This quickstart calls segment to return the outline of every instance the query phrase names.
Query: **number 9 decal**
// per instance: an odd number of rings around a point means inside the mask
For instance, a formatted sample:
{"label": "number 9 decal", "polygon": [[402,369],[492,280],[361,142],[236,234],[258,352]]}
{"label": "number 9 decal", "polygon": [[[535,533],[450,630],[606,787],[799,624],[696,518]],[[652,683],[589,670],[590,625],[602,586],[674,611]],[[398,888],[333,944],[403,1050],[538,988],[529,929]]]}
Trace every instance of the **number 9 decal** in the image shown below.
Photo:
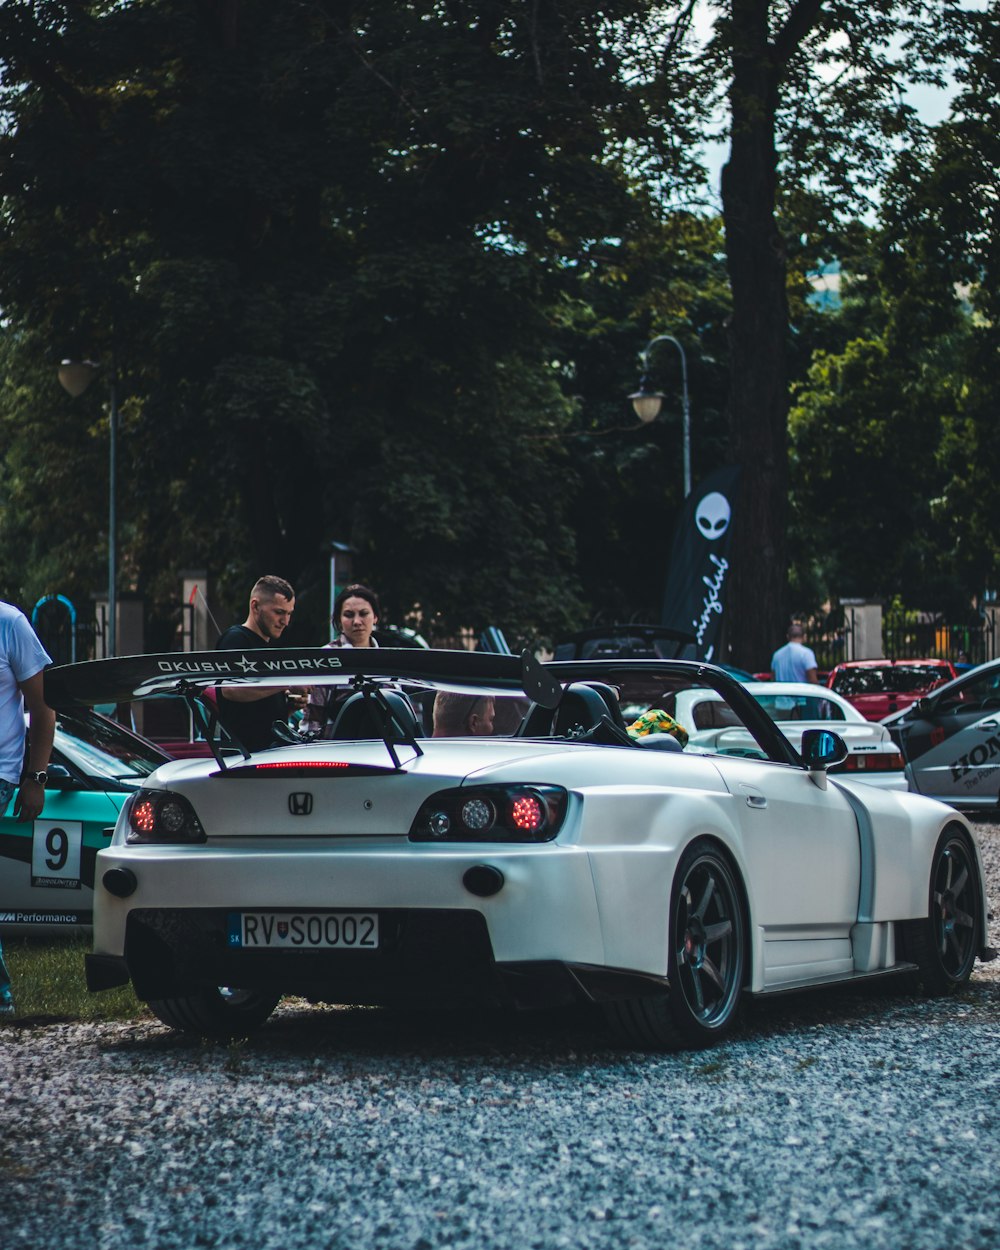
{"label": "number 9 decal", "polygon": [[46,888],[79,889],[81,885],[81,852],[83,836],[83,821],[68,821],[35,820],[33,831],[32,856],[32,886]]}
{"label": "number 9 decal", "polygon": [[69,852],[69,838],[65,830],[59,826],[49,829],[45,836],[45,846],[49,854],[45,861],[45,865],[51,872],[59,872],[65,867]]}

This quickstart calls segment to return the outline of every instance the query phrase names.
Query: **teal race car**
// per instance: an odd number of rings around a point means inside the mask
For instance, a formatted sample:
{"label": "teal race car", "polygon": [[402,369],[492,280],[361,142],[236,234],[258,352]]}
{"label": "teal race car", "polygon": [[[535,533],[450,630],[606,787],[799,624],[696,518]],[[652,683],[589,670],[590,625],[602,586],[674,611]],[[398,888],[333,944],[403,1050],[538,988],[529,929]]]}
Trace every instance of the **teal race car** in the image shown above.
{"label": "teal race car", "polygon": [[169,756],[152,743],[96,711],[81,708],[58,713],[44,806],[41,816],[31,823],[15,820],[12,802],[0,820],[0,931],[4,936],[77,932],[92,924],[94,871],[96,852],[110,844],[113,829],[124,801]]}

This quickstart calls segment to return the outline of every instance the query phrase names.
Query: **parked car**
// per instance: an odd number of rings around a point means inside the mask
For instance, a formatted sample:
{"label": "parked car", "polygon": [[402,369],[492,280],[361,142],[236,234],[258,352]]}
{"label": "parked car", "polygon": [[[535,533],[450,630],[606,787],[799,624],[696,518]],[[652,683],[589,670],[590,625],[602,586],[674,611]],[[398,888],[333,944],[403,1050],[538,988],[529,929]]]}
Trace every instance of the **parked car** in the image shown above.
{"label": "parked car", "polygon": [[[616,624],[610,626],[590,628],[568,636],[555,644],[553,658],[557,661],[576,659],[651,659],[692,658],[695,641],[694,636],[659,625]],[[744,669],[725,663],[717,663],[719,667],[741,682],[753,680],[754,675]]]}
{"label": "parked car", "polygon": [[872,660],[844,662],[836,666],[829,675],[827,682],[829,688],[844,696],[870,721],[878,721],[909,706],[923,695],[957,675],[954,667],[948,660],[934,659],[915,660]]}
{"label": "parked car", "polygon": [[[797,751],[801,751],[804,734],[811,729],[834,729],[847,745],[849,753],[843,761],[827,770],[833,775],[845,774],[885,789],[904,791],[908,788],[902,754],[886,727],[868,722],[848,701],[832,691],[808,683],[748,682],[745,687],[775,722]],[[690,748],[716,750],[726,746],[733,748],[742,743],[749,751],[756,749],[746,730],[735,726],[732,711],[716,693],[702,689],[676,692],[664,708],[688,731]]]}
{"label": "parked car", "polygon": [[0,819],[0,920],[4,933],[31,934],[81,931],[92,923],[95,858],[99,850],[108,845],[122,805],[169,756],[156,746],[88,707],[58,712],[43,811],[34,822],[20,822],[13,816],[13,801]]}
{"label": "parked car", "polygon": [[1000,800],[1000,659],[979,666],[927,694],[883,723],[904,754],[910,789],[968,810],[996,809]]}
{"label": "parked car", "polygon": [[[97,857],[94,948],[86,962],[93,991],[127,983],[169,1027],[201,1035],[235,1037],[263,1023],[284,993],[332,1003],[557,1006],[585,1002],[601,1005],[616,1035],[635,1047],[705,1046],[734,1027],[742,998],[872,977],[915,976],[934,994],[964,985],[977,958],[988,958],[982,867],[973,832],[963,816],[940,804],[828,774],[849,755],[836,720],[802,734],[800,754],[745,688],[711,665],[677,661],[576,661],[541,665],[532,656],[408,649],[274,650],[267,653],[144,656],[69,666],[46,673],[46,697],[63,705],[176,694],[227,679],[265,686],[318,683],[350,687],[330,740],[285,745],[233,759],[171,761],[158,768],[124,804],[111,844]],[[753,746],[720,738],[692,752],[670,734],[628,735],[614,691],[688,691],[701,687],[717,695]],[[513,737],[423,737],[406,691],[532,700]]]}
{"label": "parked car", "polygon": [[559,661],[577,659],[652,659],[679,658],[687,647],[695,645],[695,636],[663,626],[651,624],[630,624],[622,623],[590,628],[573,633],[557,641],[554,648],[554,660]]}

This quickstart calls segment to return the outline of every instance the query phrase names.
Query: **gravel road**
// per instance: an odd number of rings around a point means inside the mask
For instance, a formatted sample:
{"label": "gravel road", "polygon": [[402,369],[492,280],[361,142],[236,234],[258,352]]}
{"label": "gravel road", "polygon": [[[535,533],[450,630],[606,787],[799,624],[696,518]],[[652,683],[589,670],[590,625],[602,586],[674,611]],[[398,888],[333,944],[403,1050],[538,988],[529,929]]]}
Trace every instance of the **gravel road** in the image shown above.
{"label": "gravel road", "polygon": [[[0,1246],[5,1250],[189,1250],[200,1248],[391,1250],[663,1247],[683,1240],[703,1250],[855,1250],[996,1250],[1000,1245],[997,1052],[1000,1041],[1000,966],[978,965],[969,989],[953,999],[932,1001],[859,987],[751,1006],[739,1035],[713,1051],[656,1056],[614,1049],[593,1017],[420,1014],[286,1005],[254,1039],[231,1047],[186,1041],[154,1023],[0,1027]],[[978,825],[994,914],[1000,916],[1000,825]]]}

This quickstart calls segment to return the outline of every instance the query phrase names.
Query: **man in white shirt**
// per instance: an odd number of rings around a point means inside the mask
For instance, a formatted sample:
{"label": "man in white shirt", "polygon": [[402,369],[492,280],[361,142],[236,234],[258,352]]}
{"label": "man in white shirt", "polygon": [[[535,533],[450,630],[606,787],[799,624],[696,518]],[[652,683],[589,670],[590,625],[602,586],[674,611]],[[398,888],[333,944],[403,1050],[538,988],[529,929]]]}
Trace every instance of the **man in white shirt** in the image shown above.
{"label": "man in white shirt", "polygon": [[[13,813],[19,821],[33,821],[41,814],[45,799],[46,771],[54,738],[55,714],[44,702],[42,671],[52,662],[24,614],[13,605],[0,601],[0,813],[4,812],[16,790]],[[0,947],[0,1016],[15,1014],[9,976]],[[25,708],[29,719],[29,758],[25,767]]]}
{"label": "man in white shirt", "polygon": [[787,643],[776,651],[772,657],[771,665],[773,680],[784,682],[805,682],[818,684],[818,666],[814,652],[803,644],[804,631],[801,625],[792,624],[787,631]]}

